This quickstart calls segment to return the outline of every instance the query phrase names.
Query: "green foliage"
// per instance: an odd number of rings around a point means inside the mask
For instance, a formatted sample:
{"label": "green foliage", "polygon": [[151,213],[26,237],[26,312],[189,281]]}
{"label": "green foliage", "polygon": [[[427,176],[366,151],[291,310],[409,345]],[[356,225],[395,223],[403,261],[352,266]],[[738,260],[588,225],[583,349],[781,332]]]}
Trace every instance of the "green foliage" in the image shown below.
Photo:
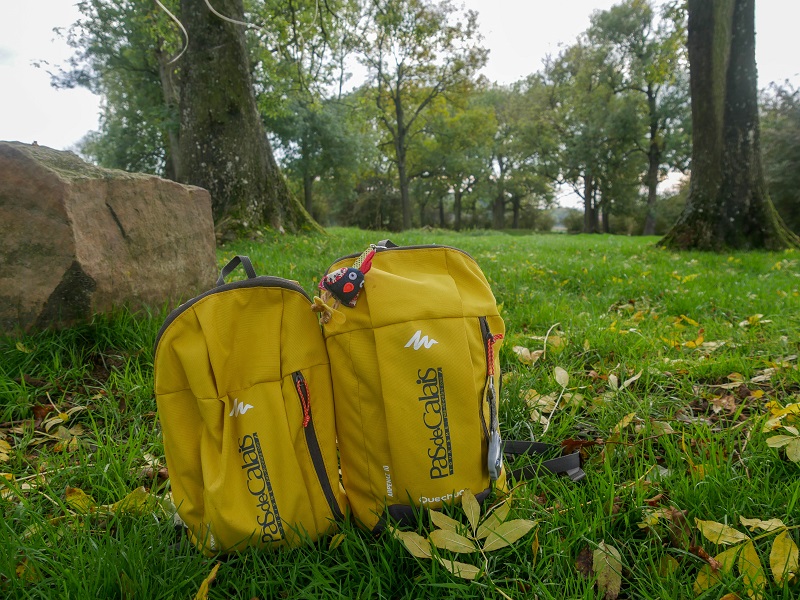
{"label": "green foliage", "polygon": [[788,227],[796,233],[800,234],[800,91],[787,84],[783,86],[773,86],[762,96],[761,121],[761,144],[765,173],[772,202]]}

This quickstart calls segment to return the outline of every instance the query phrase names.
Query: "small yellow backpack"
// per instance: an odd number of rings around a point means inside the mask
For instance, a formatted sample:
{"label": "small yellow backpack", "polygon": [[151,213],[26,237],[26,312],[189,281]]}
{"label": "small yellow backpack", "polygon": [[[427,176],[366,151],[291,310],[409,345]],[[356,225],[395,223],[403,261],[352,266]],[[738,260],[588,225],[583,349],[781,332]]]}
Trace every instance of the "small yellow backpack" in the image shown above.
{"label": "small yellow backpack", "polygon": [[[332,531],[345,512],[345,498],[339,478],[329,363],[317,316],[311,311],[311,299],[297,283],[276,277],[257,277],[248,257],[236,257],[224,268],[215,288],[172,311],[158,334],[154,364],[155,392],[174,501],[194,543],[208,554],[239,549],[252,545],[263,547],[298,545]],[[224,279],[241,263],[249,276],[247,280],[225,284]]]}

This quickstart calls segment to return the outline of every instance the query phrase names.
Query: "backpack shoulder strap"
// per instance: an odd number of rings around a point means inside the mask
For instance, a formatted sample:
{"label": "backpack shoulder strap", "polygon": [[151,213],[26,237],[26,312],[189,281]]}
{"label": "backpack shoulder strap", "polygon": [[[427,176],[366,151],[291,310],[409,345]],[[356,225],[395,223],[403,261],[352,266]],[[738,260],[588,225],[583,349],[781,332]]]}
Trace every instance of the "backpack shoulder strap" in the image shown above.
{"label": "backpack shoulder strap", "polygon": [[[574,482],[582,481],[586,473],[582,470],[579,451],[571,454],[564,455],[535,464],[528,465],[510,472],[511,477],[518,480],[534,478],[541,469],[556,474],[565,474]],[[550,453],[557,447],[548,444],[518,440],[505,440],[503,444],[503,454],[509,457]]]}

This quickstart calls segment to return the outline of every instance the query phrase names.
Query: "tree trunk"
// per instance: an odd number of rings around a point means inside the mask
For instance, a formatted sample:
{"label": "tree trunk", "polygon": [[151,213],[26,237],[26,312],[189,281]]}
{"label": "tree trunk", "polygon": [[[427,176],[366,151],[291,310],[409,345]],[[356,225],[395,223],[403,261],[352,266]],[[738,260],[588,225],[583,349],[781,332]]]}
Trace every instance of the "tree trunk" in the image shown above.
{"label": "tree trunk", "polygon": [[648,170],[646,176],[646,183],[648,190],[646,216],[643,235],[655,235],[657,193],[659,169],[661,160],[662,150],[658,140],[659,129],[656,96],[650,85],[647,90],[648,107],[650,120],[649,135],[648,162]]}
{"label": "tree trunk", "polygon": [[583,233],[595,233],[597,230],[597,220],[593,203],[594,199],[594,180],[591,174],[587,173],[584,178],[584,220]]}
{"label": "tree trunk", "polygon": [[493,229],[500,230],[505,227],[505,201],[504,192],[500,191],[496,197],[493,204]]}
{"label": "tree trunk", "polygon": [[445,217],[444,202],[444,198],[440,196],[438,210],[439,208],[439,227],[444,229],[445,225]]}
{"label": "tree trunk", "polygon": [[[179,159],[182,182],[205,187],[211,194],[213,214],[217,228],[225,232],[238,233],[264,225],[295,230],[307,227],[320,229],[290,192],[275,160],[257,109],[249,69],[249,61],[243,27],[223,20],[213,14],[202,0],[181,0],[181,19],[189,38],[187,50],[179,65],[181,74]],[[243,0],[217,0],[214,5],[216,10],[234,20],[244,21]]]}
{"label": "tree trunk", "polygon": [[800,245],[800,240],[783,225],[769,198],[763,174],[760,154],[755,53],[754,0],[689,0],[688,42],[693,129],[692,174],[686,207],[676,223],[659,245],[671,248],[721,251],[727,249],[761,249],[776,250]]}
{"label": "tree trunk", "polygon": [[462,225],[461,221],[462,205],[462,201],[463,193],[461,189],[455,186],[454,191],[454,205],[453,209],[454,213],[454,228],[456,231],[460,231]]}
{"label": "tree trunk", "polygon": [[519,229],[519,220],[521,205],[521,199],[516,196],[512,198],[512,207],[513,211],[512,222],[512,229]]}

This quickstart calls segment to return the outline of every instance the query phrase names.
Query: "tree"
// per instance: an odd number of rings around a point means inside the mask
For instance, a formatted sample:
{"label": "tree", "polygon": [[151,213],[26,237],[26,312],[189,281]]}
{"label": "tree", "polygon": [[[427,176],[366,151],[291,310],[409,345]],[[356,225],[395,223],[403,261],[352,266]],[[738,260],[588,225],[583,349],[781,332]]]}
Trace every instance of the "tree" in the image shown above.
{"label": "tree", "polygon": [[607,46],[608,59],[613,66],[611,84],[617,94],[638,94],[644,101],[640,119],[644,143],[636,139],[634,148],[645,156],[647,168],[642,178],[647,188],[646,216],[644,230],[644,235],[653,235],[655,227],[657,188],[669,168],[685,169],[689,154],[688,124],[689,118],[688,80],[684,75],[685,63],[685,34],[684,13],[670,4],[664,5],[658,19],[650,2],[646,0],[627,0],[607,10],[595,13],[587,36],[592,43]]}
{"label": "tree", "polygon": [[438,96],[469,86],[474,74],[486,63],[487,51],[478,45],[477,14],[469,11],[464,22],[456,20],[456,10],[447,0],[434,4],[421,0],[372,0],[364,20],[361,59],[368,70],[374,101],[378,111],[378,118],[388,137],[397,171],[404,229],[412,227],[412,210],[408,185],[413,176],[408,169],[408,150],[411,140],[423,130],[427,108]]}
{"label": "tree", "polygon": [[[169,63],[179,49],[180,39],[169,16],[155,4],[124,0],[113,2],[106,0],[84,0],[77,4],[82,16],[66,33],[66,40],[76,53],[68,60],[68,70],[62,70],[51,79],[55,87],[85,87],[104,98],[101,109],[100,130],[89,134],[78,144],[82,153],[104,167],[152,173],[175,180],[178,168],[177,144],[179,132],[177,108],[178,94],[174,66]],[[165,3],[173,11],[177,2],[170,0]]]}
{"label": "tree", "polygon": [[519,228],[522,205],[538,208],[540,204],[548,205],[553,196],[553,179],[549,173],[557,148],[551,122],[544,118],[549,93],[540,76],[531,76],[526,81],[507,87],[497,86],[484,93],[484,100],[492,108],[497,124],[491,146],[492,190],[492,227],[499,230],[505,227],[507,206],[512,208],[512,228]]}
{"label": "tree", "polygon": [[690,190],[685,208],[677,222],[659,244],[670,248],[720,251],[724,249],[763,249],[774,250],[800,245],[800,240],[785,227],[774,208],[768,194],[760,156],[760,132],[757,98],[757,72],[755,58],[755,37],[754,0],[688,0],[688,48],[693,128],[693,142]]}
{"label": "tree", "polygon": [[[603,201],[602,192],[621,187],[619,182],[611,183],[611,179],[629,175],[628,159],[639,138],[639,133],[631,124],[631,108],[628,98],[615,94],[613,86],[613,66],[607,47],[592,45],[585,36],[574,45],[567,48],[555,59],[547,63],[544,75],[550,96],[550,111],[559,141],[558,157],[559,172],[550,174],[560,182],[569,185],[584,202],[584,233],[600,232],[599,216]],[[607,215],[612,203],[606,201],[605,206]]]}
{"label": "tree", "polygon": [[211,193],[215,223],[223,229],[245,230],[267,224],[277,229],[285,226],[293,231],[307,226],[318,227],[289,190],[276,162],[257,108],[250,72],[249,57],[243,28],[244,12],[242,0],[217,0],[214,14],[203,0],[181,0],[181,18],[189,39],[186,51],[181,59],[180,123],[180,166],[178,180],[203,187]]}
{"label": "tree", "polygon": [[423,138],[419,148],[411,147],[420,155],[416,158],[427,184],[427,190],[439,193],[439,225],[443,227],[445,222],[443,201],[445,195],[453,195],[453,228],[458,231],[462,228],[463,204],[465,197],[475,191],[476,185],[480,180],[488,180],[490,173],[492,138],[497,126],[493,110],[478,101],[480,94],[470,94],[468,98],[461,98],[459,103],[439,103],[439,109],[432,114],[427,127],[427,135]]}
{"label": "tree", "polygon": [[780,86],[772,86],[769,91],[763,95],[761,116],[762,134],[761,138],[765,173],[771,199],[782,218],[794,233],[800,234],[800,91],[787,84]]}

